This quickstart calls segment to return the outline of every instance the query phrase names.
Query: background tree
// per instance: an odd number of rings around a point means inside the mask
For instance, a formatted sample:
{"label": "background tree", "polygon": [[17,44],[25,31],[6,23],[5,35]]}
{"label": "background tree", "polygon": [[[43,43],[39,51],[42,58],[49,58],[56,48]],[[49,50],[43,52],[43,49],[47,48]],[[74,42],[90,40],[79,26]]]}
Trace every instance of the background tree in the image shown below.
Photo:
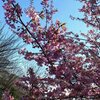
{"label": "background tree", "polygon": [[[3,93],[6,89],[10,89],[9,90],[11,93],[12,94],[17,98],[22,94],[14,84],[15,84],[15,80],[18,79],[18,75],[20,75],[23,73],[20,70],[22,69],[17,66],[19,66],[18,63],[18,59],[21,59],[18,57],[18,53],[17,52],[20,47],[21,47],[21,43],[20,46],[18,41],[21,41],[13,34],[12,34],[8,36],[7,37],[4,31],[5,27],[5,24],[2,28],[1,26],[0,33],[0,100],[1,98]],[[8,35],[8,32],[7,33]]]}

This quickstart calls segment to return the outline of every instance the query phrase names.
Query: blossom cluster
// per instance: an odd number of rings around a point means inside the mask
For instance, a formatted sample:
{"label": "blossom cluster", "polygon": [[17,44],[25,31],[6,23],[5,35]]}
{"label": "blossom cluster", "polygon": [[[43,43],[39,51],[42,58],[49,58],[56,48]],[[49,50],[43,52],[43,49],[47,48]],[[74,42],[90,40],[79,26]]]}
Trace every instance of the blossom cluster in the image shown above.
{"label": "blossom cluster", "polygon": [[91,25],[91,26],[95,27],[100,30],[100,16],[99,18],[100,14],[100,6],[99,2],[100,4],[99,0],[78,0],[84,3],[82,9],[81,7],[80,12],[83,12],[85,17],[83,18],[85,19],[83,19],[86,24],[87,22],[87,25]]}
{"label": "blossom cluster", "polygon": [[[19,4],[16,3],[15,0],[3,0],[4,4],[3,7],[5,10],[5,15],[6,23],[9,24],[11,28],[15,28],[14,22],[15,23],[17,23],[18,15],[20,17],[22,15],[22,11],[19,5]],[[15,5],[14,6],[14,4],[15,4]]]}

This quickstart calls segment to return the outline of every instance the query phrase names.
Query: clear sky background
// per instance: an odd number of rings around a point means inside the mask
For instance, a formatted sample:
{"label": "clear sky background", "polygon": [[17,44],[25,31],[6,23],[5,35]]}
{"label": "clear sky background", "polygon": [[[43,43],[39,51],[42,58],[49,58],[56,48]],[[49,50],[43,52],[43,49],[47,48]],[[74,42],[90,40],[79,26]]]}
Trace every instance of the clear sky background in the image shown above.
{"label": "clear sky background", "polygon": [[[55,8],[59,9],[58,10],[58,14],[57,12],[54,16],[54,20],[57,20],[55,19],[62,21],[60,22],[65,22],[67,23],[67,27],[69,31],[70,30],[74,32],[81,32],[79,31],[85,32],[87,30],[86,26],[83,22],[79,21],[74,21],[69,18],[70,15],[77,17],[82,17],[82,13],[79,12],[78,9],[81,8],[82,4],[79,2],[75,0],[54,0],[54,4]],[[31,0],[16,0],[16,2],[20,2],[19,3],[24,9],[28,7],[29,7],[30,1]],[[4,11],[2,7],[2,0],[0,0],[0,22],[3,22],[4,24]],[[34,0],[34,5],[36,9],[40,11],[41,10],[41,6],[40,4],[41,0]]]}
{"label": "clear sky background", "polygon": [[[87,32],[87,28],[85,24],[83,22],[79,21],[71,20],[69,16],[71,15],[77,17],[82,17],[82,13],[81,13],[77,10],[82,7],[82,4],[79,2],[75,0],[54,0],[54,5],[56,9],[57,7],[58,11],[54,16],[54,20],[57,20],[55,19],[62,21],[60,22],[65,22],[67,27],[68,31],[72,31],[78,33],[83,32]],[[5,22],[4,15],[4,11],[2,7],[3,3],[2,4],[2,0],[0,0],[0,23],[4,24]],[[30,1],[31,0],[16,0],[16,2],[20,2],[19,3],[23,8],[24,9],[29,7]],[[37,10],[41,11],[41,6],[40,4],[41,0],[34,0],[34,6]],[[29,66],[29,63],[26,63],[26,65],[24,64],[26,67],[24,71],[26,71],[27,66]],[[27,20],[25,18],[27,17],[25,15],[23,20]],[[23,62],[22,65],[23,67]]]}

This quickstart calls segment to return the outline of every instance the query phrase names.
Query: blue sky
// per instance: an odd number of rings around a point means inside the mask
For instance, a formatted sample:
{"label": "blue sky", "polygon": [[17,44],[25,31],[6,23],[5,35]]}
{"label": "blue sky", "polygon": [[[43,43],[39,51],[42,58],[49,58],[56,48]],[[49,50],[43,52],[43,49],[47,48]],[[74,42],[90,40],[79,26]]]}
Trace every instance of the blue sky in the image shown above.
{"label": "blue sky", "polygon": [[[59,9],[58,10],[58,14],[57,12],[54,16],[54,20],[56,20],[56,19],[61,21],[62,22],[66,22],[66,25],[69,31],[71,30],[72,31],[77,33],[78,32],[83,31],[81,32],[86,32],[87,29],[85,24],[83,22],[79,21],[74,21],[69,18],[70,15],[72,15],[76,17],[82,17],[82,13],[78,12],[78,9],[81,8],[82,4],[79,2],[75,0],[54,0],[54,4],[55,8]],[[19,3],[24,9],[28,7],[30,3],[29,1],[31,0],[16,0],[16,2],[20,2]],[[0,22],[3,22],[4,24],[4,13],[3,15],[4,11],[2,7],[2,0],[0,0]],[[34,0],[34,5],[36,9],[40,11],[41,10],[41,6],[40,4],[41,0]]]}
{"label": "blue sky", "polygon": [[[54,20],[60,20],[61,22],[65,22],[68,29],[68,31],[72,31],[78,33],[80,33],[80,31],[82,32],[86,32],[87,30],[86,25],[82,22],[78,21],[74,21],[69,18],[70,15],[77,17],[82,17],[82,13],[78,12],[78,9],[81,8],[82,4],[79,2],[75,0],[54,0],[55,9],[56,7],[58,10],[58,14],[57,12],[54,16]],[[2,4],[2,0],[0,0],[0,22],[2,22],[2,24],[5,23],[4,18],[4,11],[2,7],[3,3]],[[20,2],[18,3],[24,8],[22,9],[28,8],[30,3],[29,4],[29,0],[16,0],[16,2]],[[41,6],[40,4],[41,0],[34,0],[34,5],[37,10],[41,11]],[[21,68],[22,66],[25,73],[27,69],[27,66],[31,66],[27,64],[29,64],[30,63],[26,63],[27,65],[24,64],[23,66],[24,61],[20,64]],[[25,19],[26,17],[26,16],[22,17],[25,18],[22,20],[27,20]],[[30,49],[30,47],[27,48]],[[35,63],[34,65],[36,65]]]}

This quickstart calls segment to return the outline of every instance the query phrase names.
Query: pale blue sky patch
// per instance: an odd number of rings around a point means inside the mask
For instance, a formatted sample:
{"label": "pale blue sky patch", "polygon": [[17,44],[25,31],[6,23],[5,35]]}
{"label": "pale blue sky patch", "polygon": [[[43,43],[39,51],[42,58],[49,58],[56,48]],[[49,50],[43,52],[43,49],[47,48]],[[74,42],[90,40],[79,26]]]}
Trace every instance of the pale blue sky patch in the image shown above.
{"label": "pale blue sky patch", "polygon": [[[84,32],[86,33],[88,29],[84,23],[83,22],[74,20],[75,21],[71,20],[70,15],[77,17],[83,18],[81,17],[84,15],[77,10],[82,7],[82,4],[79,2],[75,0],[54,0],[54,5],[56,9],[57,7],[58,11],[53,17],[53,19],[54,21],[59,20],[62,22],[66,23],[66,28],[67,26],[68,31],[72,31],[76,33],[80,34],[80,32],[84,33]],[[30,4],[30,2],[29,2],[30,0],[16,0],[16,2],[18,2],[22,7],[24,9],[28,8]],[[2,0],[0,0],[0,23],[3,22],[1,23],[5,23],[4,14],[4,9],[2,8],[3,2],[2,4]],[[42,6],[40,4],[41,0],[34,0],[34,5],[32,6],[34,6],[36,10],[41,11]],[[24,13],[23,20],[24,21],[26,22],[27,21],[26,18],[27,18],[25,14]],[[32,49],[31,46],[28,46],[29,51],[30,50]]]}
{"label": "pale blue sky patch", "polygon": [[[57,7],[58,11],[54,16],[53,18],[55,22],[55,20],[60,20],[62,22],[66,22],[66,27],[67,25],[68,30],[75,32],[81,32],[79,31],[86,32],[87,28],[85,24],[83,22],[79,21],[75,21],[71,20],[69,16],[71,15],[77,17],[82,17],[82,13],[79,12],[78,9],[81,8],[82,4],[79,2],[75,0],[54,0],[54,5],[56,9]],[[16,0],[16,2],[17,2],[21,5],[23,9],[28,8],[30,4],[30,0]],[[34,6],[36,10],[41,11],[42,6],[40,4],[41,0],[34,0],[34,2],[33,6]],[[2,0],[0,2],[0,22],[3,22],[4,24],[4,11],[2,7],[3,3],[2,4]],[[26,19],[24,18],[26,18],[25,14],[23,17],[24,22]]]}

